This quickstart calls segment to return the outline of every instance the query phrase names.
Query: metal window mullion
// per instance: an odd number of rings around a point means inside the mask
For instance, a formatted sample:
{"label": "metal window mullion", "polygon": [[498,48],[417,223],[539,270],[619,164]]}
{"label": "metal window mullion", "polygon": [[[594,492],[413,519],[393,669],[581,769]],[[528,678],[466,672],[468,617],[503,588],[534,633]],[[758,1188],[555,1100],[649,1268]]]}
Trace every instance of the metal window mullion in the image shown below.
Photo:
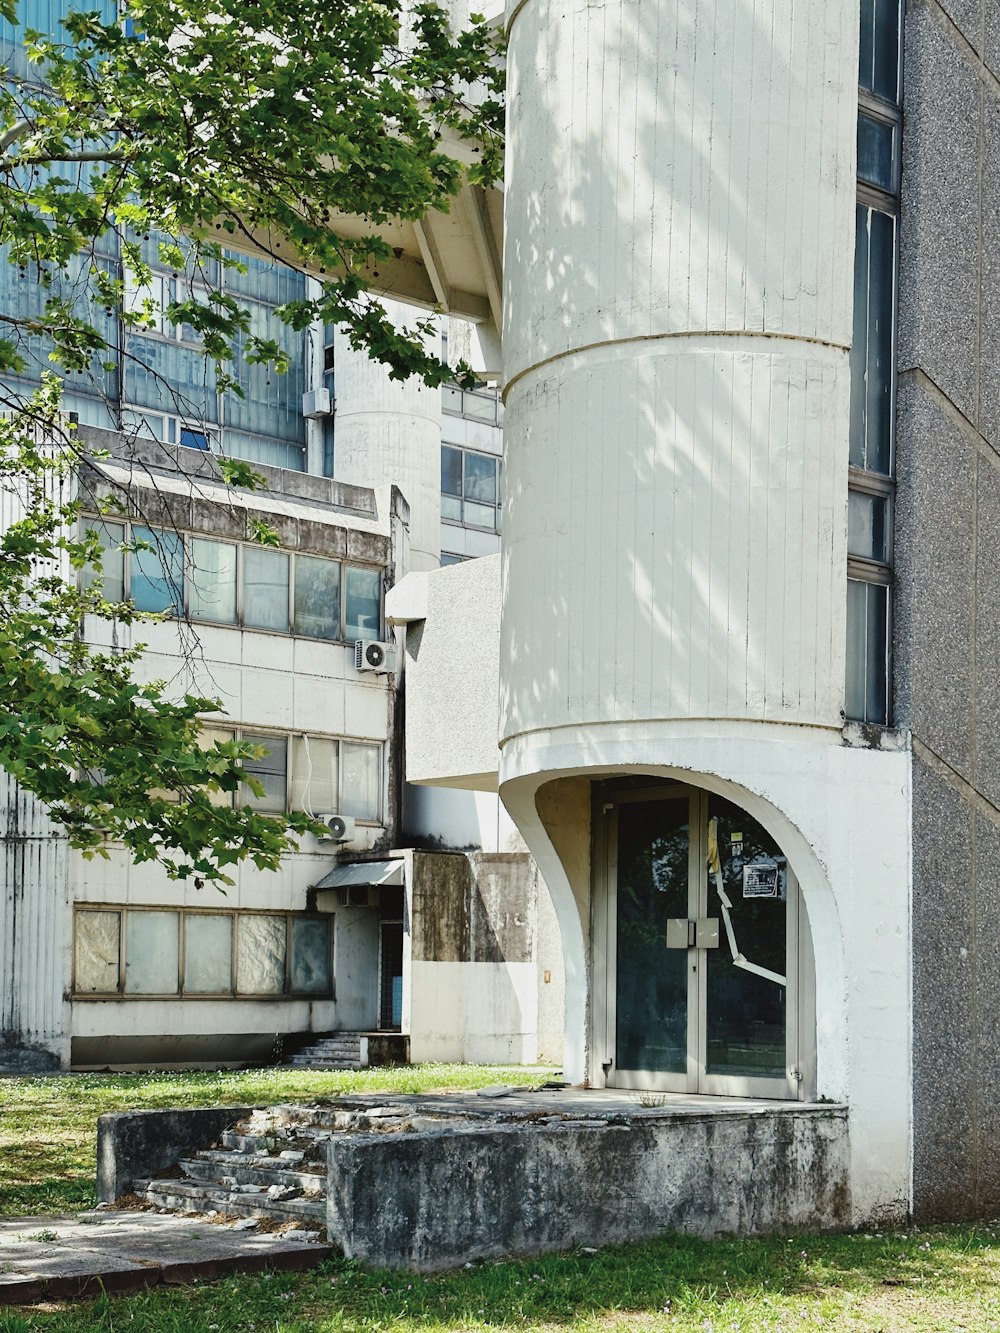
{"label": "metal window mullion", "polygon": [[178,964],[177,995],[182,998],[185,994],[184,983],[186,964],[186,911],[182,908],[177,908],[179,937],[178,944]]}

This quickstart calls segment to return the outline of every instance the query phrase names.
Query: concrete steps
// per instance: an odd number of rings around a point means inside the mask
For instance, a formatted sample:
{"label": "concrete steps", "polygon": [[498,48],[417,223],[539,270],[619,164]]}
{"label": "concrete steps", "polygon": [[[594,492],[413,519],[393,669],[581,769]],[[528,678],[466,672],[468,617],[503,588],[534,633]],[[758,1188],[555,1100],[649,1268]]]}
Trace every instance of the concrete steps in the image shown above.
{"label": "concrete steps", "polygon": [[333,1069],[356,1070],[361,1068],[361,1034],[357,1032],[338,1032],[322,1038],[296,1052],[286,1063],[292,1067],[312,1069]]}
{"label": "concrete steps", "polygon": [[277,1224],[292,1224],[310,1231],[324,1232],[326,1224],[326,1143],[330,1136],[329,1117],[325,1129],[308,1114],[303,1115],[279,1107],[267,1112],[257,1112],[246,1122],[221,1134],[218,1146],[192,1152],[178,1160],[175,1177],[137,1182],[136,1193],[157,1208],[188,1213],[214,1213],[246,1218],[266,1218]]}

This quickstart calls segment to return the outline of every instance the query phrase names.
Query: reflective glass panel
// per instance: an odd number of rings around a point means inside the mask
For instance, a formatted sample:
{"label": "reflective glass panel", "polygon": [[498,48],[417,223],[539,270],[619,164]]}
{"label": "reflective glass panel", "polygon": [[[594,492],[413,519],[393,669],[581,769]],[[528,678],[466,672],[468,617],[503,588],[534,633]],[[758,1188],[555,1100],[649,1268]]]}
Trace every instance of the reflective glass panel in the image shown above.
{"label": "reflective glass panel", "polygon": [[286,790],[286,763],[287,747],[285,738],[261,734],[243,733],[242,740],[263,748],[264,752],[261,757],[245,761],[244,768],[263,786],[263,795],[256,796],[247,783],[241,783],[238,799],[239,805],[248,805],[260,811],[277,812],[285,810]]}
{"label": "reflective glass panel", "polygon": [[[786,1068],[786,947],[787,863],[777,844],[743,810],[713,795],[709,800],[709,819],[715,820],[720,876],[708,869],[708,915],[719,919],[719,948],[706,950],[707,980],[706,1009],[706,1071],[711,1074],[784,1079]],[[727,910],[739,956],[769,976],[735,965],[724,922]],[[727,908],[719,891],[719,877],[728,903]]]}
{"label": "reflective glass panel", "polygon": [[381,626],[381,571],[377,569],[349,567],[345,568],[345,636],[348,640],[361,639],[379,639]]}
{"label": "reflective glass panel", "polygon": [[685,1073],[687,1066],[687,950],[666,948],[667,919],[688,917],[689,836],[689,800],[685,798],[621,803],[618,808],[617,905],[616,1069]]}
{"label": "reflective glass panel", "polygon": [[230,624],[236,622],[237,549],[235,545],[198,538],[189,538],[188,589],[189,613],[193,619],[202,619]]}
{"label": "reflective glass panel", "polygon": [[442,494],[441,501],[441,514],[442,518],[459,522],[462,520],[462,502],[460,498],[448,495]]}
{"label": "reflective glass panel", "polygon": [[231,915],[186,913],[184,923],[185,935],[184,992],[202,994],[226,994],[232,990],[232,943],[233,921]]}
{"label": "reflective glass panel", "polygon": [[462,450],[444,445],[441,452],[441,488],[443,495],[462,496]]}
{"label": "reflective glass panel", "polygon": [[888,719],[888,620],[889,594],[886,586],[849,579],[847,602],[847,646],[846,713],[849,719],[886,725]]}
{"label": "reflective glass panel", "polygon": [[[121,602],[124,597],[124,554],[120,548],[125,539],[124,525],[96,520],[87,520],[85,524],[87,529],[97,534],[101,550],[101,594],[108,602]],[[91,586],[97,574],[93,566],[88,566],[82,573],[82,580],[85,587]]]}
{"label": "reflective glass panel", "polygon": [[340,588],[341,568],[339,562],[308,556],[298,556],[295,563],[294,630],[296,634],[336,641],[341,638],[340,609]]}
{"label": "reflective glass panel", "polygon": [[365,820],[378,820],[380,812],[381,776],[381,746],[348,742],[341,742],[341,760],[343,767],[343,808],[341,813]]}
{"label": "reflective glass panel", "polygon": [[243,994],[281,994],[285,989],[286,918],[282,916],[248,914],[239,916],[237,943],[237,991]]}
{"label": "reflective glass panel", "polygon": [[473,526],[495,529],[497,522],[497,511],[495,507],[466,501],[464,507],[464,518],[466,523]]}
{"label": "reflective glass panel", "polygon": [[895,187],[894,154],[894,127],[863,113],[859,114],[857,142],[858,174],[859,178],[887,191],[893,191]]}
{"label": "reflective glass panel", "polygon": [[497,499],[496,474],[496,459],[492,456],[468,452],[464,456],[465,471],[464,486],[465,498],[483,503],[495,504]]}
{"label": "reflective glass panel", "polygon": [[130,552],[130,572],[129,595],[137,610],[153,612],[169,612],[179,616],[183,605],[183,539],[178,533],[133,524],[132,541],[144,543],[143,548]]}
{"label": "reflective glass panel", "polygon": [[75,918],[75,991],[82,992],[112,994],[118,992],[119,985],[120,913],[112,911],[79,911]]}
{"label": "reflective glass panel", "polygon": [[125,993],[130,994],[176,994],[178,987],[179,939],[179,913],[175,911],[128,911],[126,925],[126,950]]}
{"label": "reflective glass panel", "polygon": [[885,562],[888,557],[888,501],[886,497],[872,495],[850,490],[848,498],[848,551],[850,555]]}
{"label": "reflective glass panel", "polygon": [[860,13],[860,56],[859,83],[861,87],[894,103],[898,100],[900,0],[861,0]]}
{"label": "reflective glass panel", "polygon": [[851,415],[850,460],[854,466],[888,475],[891,465],[892,409],[893,302],[895,243],[895,219],[860,204],[856,209],[857,229],[854,298],[854,322],[851,355]]}
{"label": "reflective glass panel", "polygon": [[243,623],[250,627],[287,631],[289,627],[288,605],[289,591],[289,558],[285,553],[246,545],[243,550]]}
{"label": "reflective glass panel", "polygon": [[318,815],[322,813],[340,813],[338,801],[338,742],[333,740],[295,736],[292,741],[291,809]]}
{"label": "reflective glass panel", "polygon": [[319,994],[329,994],[331,987],[330,941],[330,926],[327,920],[292,918],[291,929],[291,990],[298,993]]}

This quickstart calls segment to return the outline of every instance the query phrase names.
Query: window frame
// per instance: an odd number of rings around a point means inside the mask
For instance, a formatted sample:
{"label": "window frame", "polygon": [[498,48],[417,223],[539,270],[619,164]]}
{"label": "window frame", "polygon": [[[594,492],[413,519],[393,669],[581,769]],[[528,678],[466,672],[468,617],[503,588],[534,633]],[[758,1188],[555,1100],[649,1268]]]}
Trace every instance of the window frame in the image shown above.
{"label": "window frame", "polygon": [[[378,583],[378,626],[367,637],[382,640],[385,626],[385,566],[278,548],[265,547],[236,539],[223,538],[193,530],[156,526],[123,517],[85,514],[81,519],[81,531],[96,530],[111,524],[123,530],[122,546],[131,544],[134,527],[141,527],[156,535],[162,532],[178,539],[181,543],[183,576],[182,614],[169,619],[183,619],[199,626],[211,626],[263,634],[277,634],[335,646],[354,645],[358,636],[347,636],[347,592],[348,572],[353,570],[375,575]],[[193,541],[211,542],[236,548],[236,608],[234,620],[219,620],[192,614]],[[298,556],[312,560],[321,560],[337,567],[339,592],[339,637],[327,638],[297,631],[294,624],[295,604],[296,561]],[[274,551],[288,558],[288,602],[285,628],[246,625],[244,618],[245,605],[244,572],[245,553],[248,549]],[[123,565],[122,582],[124,601],[131,598],[131,552],[122,552]],[[81,571],[81,581],[87,571]]]}
{"label": "window frame", "polygon": [[[164,904],[136,904],[84,902],[73,904],[72,941],[71,995],[72,1001],[133,1002],[172,1000],[199,1001],[230,1001],[263,1000],[277,1002],[307,999],[323,1001],[336,999],[335,950],[336,914],[273,908],[236,908],[222,909]],[[172,992],[130,992],[125,989],[128,921],[129,914],[170,911],[178,916],[178,935],[177,990]],[[285,946],[283,987],[280,992],[241,991],[237,986],[240,919],[265,916],[284,918]],[[189,991],[184,988],[187,942],[187,918],[201,916],[229,917],[232,921],[230,986],[228,990],[215,992]],[[117,914],[119,921],[118,954],[118,989],[114,991],[81,991],[77,989],[77,968],[79,921],[82,916],[96,913]],[[326,991],[291,989],[293,920],[315,920],[327,924],[327,961],[330,983]]]}
{"label": "window frame", "polygon": [[[460,454],[462,459],[461,480],[462,492],[460,496],[456,496],[439,488],[441,500],[447,498],[458,501],[461,507],[462,517],[458,519],[447,516],[442,510],[440,517],[442,523],[457,527],[473,529],[480,532],[498,534],[502,532],[503,492],[503,479],[502,456],[485,450],[471,448],[442,439],[441,450],[450,449]],[[467,455],[491,460],[493,465],[497,499],[492,506],[494,513],[494,523],[492,527],[473,521],[466,517],[466,505],[472,504],[484,507],[490,507],[488,502],[472,500],[466,494],[466,469],[465,460]]]}

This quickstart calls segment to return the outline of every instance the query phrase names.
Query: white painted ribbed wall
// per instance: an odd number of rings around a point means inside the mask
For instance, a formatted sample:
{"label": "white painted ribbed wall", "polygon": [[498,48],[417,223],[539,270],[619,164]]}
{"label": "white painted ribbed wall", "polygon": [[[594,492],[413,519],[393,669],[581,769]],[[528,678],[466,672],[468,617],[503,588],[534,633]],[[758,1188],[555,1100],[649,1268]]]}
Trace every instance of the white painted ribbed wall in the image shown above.
{"label": "white painted ribbed wall", "polygon": [[[441,391],[429,389],[415,376],[405,381],[390,380],[385,367],[360,351],[352,350],[345,335],[338,333],[335,338],[335,365],[334,474],[338,480],[368,487],[397,484],[410,505],[410,568],[418,571],[438,567],[440,555],[440,473]],[[383,302],[395,325],[412,327],[418,314],[412,309],[387,300]]]}
{"label": "white painted ribbed wall", "polygon": [[636,719],[699,718],[780,720],[835,728],[843,704],[848,370],[852,293],[857,14],[854,4],[772,0],[701,6],[633,0],[530,0],[510,7],[510,106],[505,208],[506,511],[500,740],[548,727]]}
{"label": "white painted ribbed wall", "polygon": [[0,874],[0,1062],[4,1046],[40,1048],[62,1059],[69,1057],[64,995],[70,986],[70,953],[66,839],[48,818],[41,803],[0,769]]}

